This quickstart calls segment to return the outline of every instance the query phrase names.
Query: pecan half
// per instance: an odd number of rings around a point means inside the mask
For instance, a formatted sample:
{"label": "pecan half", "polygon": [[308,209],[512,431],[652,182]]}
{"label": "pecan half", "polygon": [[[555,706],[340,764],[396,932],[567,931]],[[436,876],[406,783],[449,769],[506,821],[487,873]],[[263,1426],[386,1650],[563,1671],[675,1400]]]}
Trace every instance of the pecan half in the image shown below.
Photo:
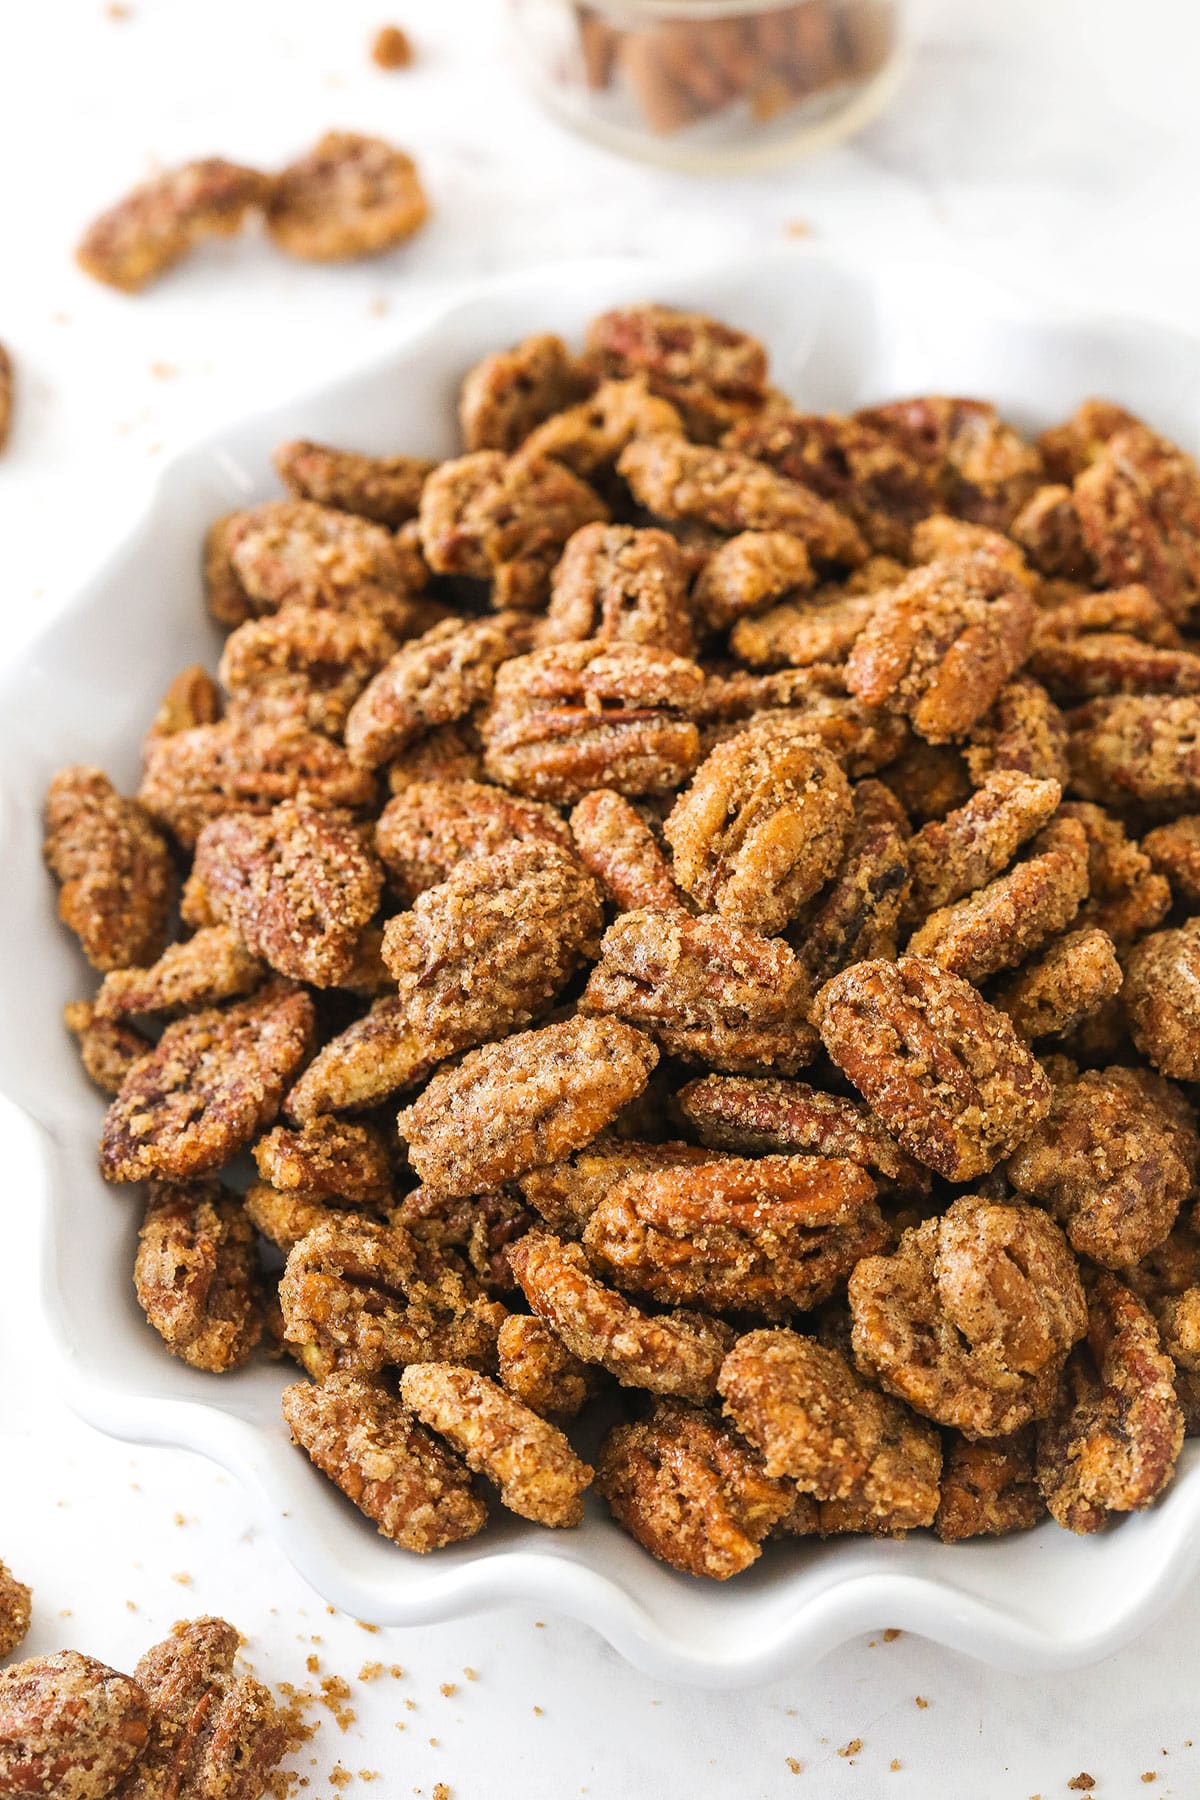
{"label": "pecan half", "polygon": [[1034,1436],[1030,1427],[1010,1436],[975,1442],[955,1434],[946,1448],[943,1463],[940,1500],[933,1528],[943,1543],[955,1543],[981,1536],[994,1536],[1034,1528],[1046,1510],[1035,1480]]}
{"label": "pecan half", "polygon": [[585,480],[608,480],[621,453],[632,439],[652,433],[684,433],[680,414],[670,402],[650,392],[644,376],[603,381],[589,398],[551,417],[532,431],[522,446],[524,456],[537,460],[549,458],[561,463]]}
{"label": "pecan half", "polygon": [[925,471],[945,511],[993,529],[1004,530],[1043,478],[1040,452],[1000,418],[994,406],[981,400],[938,396],[922,396],[859,410],[853,420],[881,434]]}
{"label": "pecan half", "polygon": [[992,994],[993,1003],[1010,1017],[1019,1034],[1027,1040],[1068,1032],[1097,1012],[1120,991],[1123,978],[1112,940],[1101,930],[1085,926],[1051,941],[1037,956],[1027,962]]}
{"label": "pecan half", "polygon": [[146,1694],[137,1682],[90,1657],[70,1650],[26,1661],[0,1672],[0,1792],[10,1795],[53,1795],[58,1800],[105,1800],[142,1753],[149,1737],[150,1717]]}
{"label": "pecan half", "polygon": [[511,349],[492,353],[467,372],[460,390],[458,410],[464,443],[468,451],[493,450],[513,453],[539,424],[578,401],[586,388],[581,369],[561,338],[549,332],[530,336]]}
{"label": "pecan half", "polygon": [[571,1353],[556,1332],[542,1320],[531,1315],[515,1314],[505,1320],[497,1337],[498,1376],[505,1388],[534,1413],[562,1425],[575,1418],[597,1387],[597,1370]]}
{"label": "pecan half", "polygon": [[1080,823],[1087,837],[1089,897],[1077,922],[1101,928],[1122,948],[1160,924],[1170,909],[1171,894],[1168,882],[1153,870],[1148,856],[1127,834],[1120,821],[1093,803],[1066,802],[1061,815]]}
{"label": "pecan half", "polygon": [[168,1012],[176,1008],[191,1010],[245,995],[260,986],[266,974],[266,965],[247,948],[236,932],[226,925],[214,925],[198,930],[192,938],[169,947],[157,961],[146,967],[110,971],[101,985],[94,1003],[94,1019],[116,1021],[130,1016]]}
{"label": "pecan half", "polygon": [[611,789],[597,789],[585,795],[570,814],[570,833],[581,861],[620,912],[644,909],[667,911],[681,910],[683,902],[672,875],[670,864],[649,824],[631,803]]}
{"label": "pecan half", "polygon": [[[32,1609],[31,1605],[32,1595],[30,1588],[17,1580],[6,1566],[0,1561],[0,1658],[8,1657],[24,1639],[31,1623]],[[3,1751],[0,1747],[0,1767],[2,1767]]]}
{"label": "pecan half", "polygon": [[524,843],[540,843],[570,848],[573,836],[552,807],[516,797],[490,784],[469,780],[411,782],[387,804],[375,827],[375,847],[388,872],[389,882],[403,904],[411,905],[417,895],[443,882],[461,861],[485,856]]}
{"label": "pecan half", "polygon": [[1044,688],[1032,676],[1022,673],[1003,686],[994,704],[971,729],[964,753],[972,781],[981,785],[993,771],[1013,770],[1038,779],[1055,780],[1064,788],[1069,778],[1067,722]]}
{"label": "pecan half", "polygon": [[239,1198],[210,1181],[185,1184],[151,1184],[134,1267],[135,1291],[142,1310],[171,1352],[193,1367],[218,1374],[245,1363],[262,1336],[263,1312],[257,1268],[254,1231]]}
{"label": "pecan half", "polygon": [[964,805],[924,825],[911,842],[912,894],[904,913],[907,922],[915,924],[933,912],[984,886],[1007,867],[1019,846],[1049,822],[1061,799],[1061,784],[1006,769],[990,772]]}
{"label": "pecan half", "polygon": [[852,790],[853,812],[839,863],[825,892],[817,896],[793,922],[788,933],[815,987],[855,961],[877,956],[888,957],[896,953],[898,923],[910,884],[909,825],[900,803],[882,782],[866,779]]}
{"label": "pecan half", "polygon": [[554,572],[550,605],[538,638],[541,643],[590,640],[630,641],[688,656],[692,655],[694,642],[684,559],[674,540],[664,531],[598,523],[582,527],[572,535]]}
{"label": "pecan half", "polygon": [[153,961],[163,946],[173,889],[171,860],[167,845],[141,805],[120,795],[100,769],[78,765],[60,770],[50,784],[46,801],[44,854],[48,867],[60,883],[59,918],[75,933],[90,964],[105,972]]}
{"label": "pecan half", "polygon": [[339,737],[356,698],[396,650],[396,639],[386,627],[367,613],[341,612],[290,603],[274,615],[241,624],[227,640],[220,663],[220,679],[244,720],[292,719],[312,730]]}
{"label": "pecan half", "polygon": [[528,619],[512,611],[474,620],[446,619],[403,647],[370,682],[351,709],[346,725],[345,742],[352,759],[363,767],[378,768],[432,729],[460,721],[490,699],[499,665],[528,648],[532,633]]}
{"label": "pecan half", "polygon": [[306,1200],[321,1201],[336,1197],[351,1204],[382,1206],[391,1198],[392,1184],[387,1145],[381,1133],[371,1126],[319,1116],[296,1131],[279,1125],[254,1145],[254,1160],[262,1181],[276,1189]]}
{"label": "pecan half", "polygon": [[598,316],[587,326],[586,343],[590,361],[609,377],[643,376],[652,391],[671,401],[683,415],[691,435],[709,441],[766,397],[767,357],[763,345],[756,339],[706,315],[651,303],[614,309]]}
{"label": "pecan half", "polygon": [[183,670],[168,685],[148,730],[147,736],[166,736],[200,725],[216,723],[221,716],[222,706],[219,688],[202,665],[194,664]]}
{"label": "pecan half", "polygon": [[518,1179],[523,1197],[556,1233],[566,1237],[578,1237],[602,1198],[630,1174],[710,1160],[708,1153],[697,1146],[675,1142],[657,1143],[624,1140],[607,1130],[569,1159],[529,1171]]}
{"label": "pecan half", "polygon": [[1132,582],[1143,582],[1176,620],[1186,618],[1200,599],[1200,472],[1190,455],[1141,424],[1114,433],[1075,482],[1074,499],[1085,545],[1103,586],[1116,587]]}
{"label": "pecan half", "polygon": [[413,158],[381,139],[345,131],[329,131],[320,138],[311,151],[285,168],[271,183],[266,213],[267,227],[277,247],[301,259],[320,262],[345,261],[380,254],[413,235],[425,222],[430,209]]}
{"label": "pecan half", "polygon": [[286,1097],[286,1111],[295,1121],[306,1122],[328,1113],[365,1111],[397,1090],[421,1081],[443,1057],[454,1053],[454,1039],[445,1031],[432,1036],[410,1022],[410,999],[392,996],[376,1000],[368,1012],[322,1046]]}
{"label": "pecan half", "polygon": [[1074,792],[1084,798],[1106,804],[1138,801],[1172,810],[1183,810],[1200,805],[1200,698],[1123,695],[1090,701],[1070,714],[1069,751]]}
{"label": "pecan half", "polygon": [[347,512],[394,530],[416,516],[423,482],[437,465],[429,460],[406,455],[371,456],[304,440],[291,440],[277,447],[272,459],[284,484],[295,497]]}
{"label": "pecan half", "polygon": [[270,185],[267,177],[256,170],[218,158],[206,158],[166,171],[136,188],[88,226],[74,253],[80,267],[96,280],[127,293],[138,292],[167,271],[207,237],[236,235],[249,213],[265,204]]}
{"label": "pecan half", "polygon": [[[210,545],[210,581],[216,574],[221,595],[232,577],[244,598],[244,615],[271,614],[291,605],[370,614],[399,638],[412,634],[413,597],[428,579],[419,559],[388,529],[344,511],[300,499],[262,502],[224,521],[220,540]],[[210,593],[210,606],[231,623],[240,623],[229,603],[218,609]]]}
{"label": "pecan half", "polygon": [[716,635],[795,590],[810,588],[815,578],[804,540],[784,530],[742,532],[718,546],[704,564],[693,590],[693,605],[706,630]]}
{"label": "pecan half", "polygon": [[1135,1044],[1161,1074],[1188,1081],[1200,1080],[1200,920],[1192,919],[1179,929],[1153,933],[1134,947],[1126,960],[1121,1002]]}
{"label": "pecan half", "polygon": [[153,1042],[137,1030],[125,1024],[97,1017],[93,1006],[86,1001],[70,1002],[64,1009],[63,1018],[67,1028],[78,1040],[81,1060],[86,1074],[103,1091],[113,1095],[119,1093],[134,1064],[153,1049]]}
{"label": "pecan half", "polygon": [[1191,912],[1200,908],[1200,814],[1188,814],[1150,831],[1141,843],[1141,851],[1149,860],[1154,870],[1167,879],[1174,897]]}
{"label": "pecan half", "polygon": [[460,1198],[421,1186],[410,1191],[389,1214],[390,1222],[409,1231],[430,1266],[442,1265],[462,1272],[469,1282],[473,1278],[493,1297],[511,1295],[517,1287],[508,1260],[508,1249],[526,1230],[537,1223],[537,1215],[509,1189]]}

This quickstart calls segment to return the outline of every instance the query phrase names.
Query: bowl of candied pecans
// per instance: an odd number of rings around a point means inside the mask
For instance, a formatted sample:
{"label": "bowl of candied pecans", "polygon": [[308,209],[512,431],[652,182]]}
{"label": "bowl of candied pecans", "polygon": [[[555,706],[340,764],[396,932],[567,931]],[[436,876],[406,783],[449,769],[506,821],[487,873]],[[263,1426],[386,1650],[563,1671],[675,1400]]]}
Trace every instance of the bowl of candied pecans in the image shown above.
{"label": "bowl of candied pecans", "polygon": [[788,252],[742,272],[600,262],[518,275],[474,292],[358,374],[223,431],[166,470],[139,525],[5,681],[0,716],[5,866],[0,1072],[10,1153],[44,1217],[40,1300],[73,1405],[110,1433],[201,1450],[235,1471],[295,1563],[329,1600],[370,1621],[407,1624],[518,1598],[582,1618],[655,1673],[724,1686],[765,1678],[872,1626],[902,1625],[1004,1666],[1054,1668],[1102,1654],[1147,1620],[1199,1560],[1200,1244],[1194,1225],[1200,1051],[1200,501],[1200,347],[1150,330],[1072,316],[972,277]]}

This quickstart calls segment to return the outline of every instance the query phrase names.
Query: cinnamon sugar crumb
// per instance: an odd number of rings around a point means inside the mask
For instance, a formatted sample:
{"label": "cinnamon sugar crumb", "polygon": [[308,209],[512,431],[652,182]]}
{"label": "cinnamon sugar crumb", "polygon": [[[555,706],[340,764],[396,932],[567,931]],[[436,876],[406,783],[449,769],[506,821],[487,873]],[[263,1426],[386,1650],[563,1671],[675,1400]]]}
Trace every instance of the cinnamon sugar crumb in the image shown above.
{"label": "cinnamon sugar crumb", "polygon": [[340,1729],[345,1732],[357,1717],[355,1710],[344,1704],[351,1692],[349,1685],[342,1677],[328,1676],[322,1679],[320,1685],[323,1702],[334,1717]]}
{"label": "cinnamon sugar crumb", "polygon": [[839,1748],[837,1753],[840,1757],[849,1758],[858,1754],[863,1749],[863,1739],[856,1737],[849,1741],[846,1745]]}
{"label": "cinnamon sugar crumb", "polygon": [[440,1782],[435,1785],[433,1792],[432,1800],[451,1800],[451,1790],[447,1784]]}
{"label": "cinnamon sugar crumb", "polygon": [[339,1764],[330,1771],[329,1780],[332,1787],[340,1789],[349,1786],[353,1779],[352,1774]]}
{"label": "cinnamon sugar crumb", "polygon": [[900,1771],[903,1765],[899,1759],[893,1758],[889,1764],[889,1769],[892,1771]]}
{"label": "cinnamon sugar crumb", "polygon": [[320,1669],[320,1658],[314,1653],[308,1656],[306,1660],[306,1667],[308,1672],[316,1674]]}
{"label": "cinnamon sugar crumb", "polygon": [[919,1709],[927,1709],[929,1705],[929,1700],[919,1695],[915,1697],[915,1703]]}
{"label": "cinnamon sugar crumb", "polygon": [[1090,1791],[1096,1787],[1095,1778],[1086,1772],[1081,1772],[1076,1776],[1067,1782],[1067,1788],[1073,1791]]}
{"label": "cinnamon sugar crumb", "polygon": [[371,59],[378,67],[389,72],[410,66],[415,58],[411,41],[401,28],[393,24],[380,27],[371,44]]}
{"label": "cinnamon sugar crumb", "polygon": [[385,1672],[383,1662],[368,1662],[363,1664],[358,1673],[358,1680],[365,1683],[378,1679]]}
{"label": "cinnamon sugar crumb", "polygon": [[785,1760],[789,1771],[794,1774],[802,1773],[803,1765],[797,1758],[789,1756]]}
{"label": "cinnamon sugar crumb", "polygon": [[187,1587],[191,1586],[193,1578],[190,1573],[184,1571],[173,1573],[171,1578],[174,1582],[182,1586]]}
{"label": "cinnamon sugar crumb", "polygon": [[478,1680],[478,1672],[470,1666],[466,1666],[462,1671],[467,1680],[473,1682]]}
{"label": "cinnamon sugar crumb", "polygon": [[450,1697],[457,1693],[458,1689],[457,1684],[453,1682],[445,1682],[440,1685],[440,1691],[443,1696]]}
{"label": "cinnamon sugar crumb", "polygon": [[902,1635],[902,1631],[898,1628],[888,1628],[883,1631],[882,1636],[884,1642],[889,1643],[894,1641]]}

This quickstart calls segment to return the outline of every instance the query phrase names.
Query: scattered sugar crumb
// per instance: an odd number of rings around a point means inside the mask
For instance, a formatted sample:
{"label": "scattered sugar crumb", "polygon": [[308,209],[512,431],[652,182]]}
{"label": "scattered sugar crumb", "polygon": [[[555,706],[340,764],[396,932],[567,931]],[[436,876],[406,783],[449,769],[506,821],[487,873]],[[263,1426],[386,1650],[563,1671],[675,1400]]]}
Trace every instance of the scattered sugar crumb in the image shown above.
{"label": "scattered sugar crumb", "polygon": [[802,1772],[803,1765],[797,1758],[789,1756],[785,1759],[787,1767],[792,1774],[798,1774]]}
{"label": "scattered sugar crumb", "polygon": [[319,1672],[321,1666],[319,1657],[315,1653],[311,1653],[306,1659],[306,1667],[309,1672],[315,1674]]}
{"label": "scattered sugar crumb", "polygon": [[918,1708],[923,1710],[927,1709],[930,1703],[927,1698],[917,1694],[915,1697],[915,1703]]}
{"label": "scattered sugar crumb", "polygon": [[413,47],[406,33],[399,27],[392,23],[379,28],[372,41],[370,54],[373,62],[382,70],[393,71],[410,66],[414,59]]}
{"label": "scattered sugar crumb", "polygon": [[359,1769],[358,1774],[359,1780],[365,1783],[374,1782],[380,1778],[378,1771],[365,1769]]}
{"label": "scattered sugar crumb", "polygon": [[412,1697],[407,1697],[405,1701],[406,1708],[410,1710],[417,1710],[417,1703]]}
{"label": "scattered sugar crumb", "polygon": [[357,1679],[361,1682],[367,1683],[375,1680],[385,1673],[384,1666],[381,1662],[365,1662],[359,1670]]}
{"label": "scattered sugar crumb", "polygon": [[336,1676],[326,1676],[319,1682],[324,1703],[335,1719],[339,1727],[344,1733],[357,1717],[355,1710],[345,1705],[351,1691],[349,1685],[343,1678]]}
{"label": "scattered sugar crumb", "polygon": [[126,1610],[134,1614],[138,1610],[137,1603],[131,1599],[127,1599],[125,1603]]}
{"label": "scattered sugar crumb", "polygon": [[440,1782],[435,1785],[433,1792],[432,1800],[451,1800],[451,1790],[447,1784]]}
{"label": "scattered sugar crumb", "polygon": [[859,1737],[855,1737],[846,1744],[838,1749],[837,1753],[840,1757],[849,1758],[858,1754],[863,1749],[863,1740]]}
{"label": "scattered sugar crumb", "polygon": [[889,1643],[894,1641],[902,1636],[902,1631],[898,1628],[888,1628],[883,1631],[882,1636],[884,1642]]}
{"label": "scattered sugar crumb", "polygon": [[190,1573],[185,1571],[181,1571],[173,1574],[171,1578],[176,1584],[186,1587],[191,1587],[193,1579]]}
{"label": "scattered sugar crumb", "polygon": [[338,1789],[348,1787],[353,1779],[351,1773],[338,1764],[330,1772],[329,1777],[330,1785]]}
{"label": "scattered sugar crumb", "polygon": [[892,1772],[901,1770],[903,1765],[899,1759],[893,1757],[889,1764],[889,1768]]}
{"label": "scattered sugar crumb", "polygon": [[439,1747],[440,1740],[436,1737],[429,1737],[428,1742],[431,1747]]}
{"label": "scattered sugar crumb", "polygon": [[1153,1771],[1147,1771],[1142,1773],[1140,1779],[1142,1783],[1147,1784],[1157,1781],[1157,1774]]}
{"label": "scattered sugar crumb", "polygon": [[125,22],[133,16],[133,9],[121,0],[109,0],[104,9],[105,18],[113,22]]}
{"label": "scattered sugar crumb", "polygon": [[452,1682],[443,1682],[440,1686],[440,1691],[443,1696],[450,1697],[457,1693],[458,1687],[456,1683]]}
{"label": "scattered sugar crumb", "polygon": [[1090,1791],[1096,1787],[1095,1778],[1084,1770],[1068,1781],[1067,1788],[1073,1791]]}
{"label": "scattered sugar crumb", "polygon": [[478,1680],[478,1672],[473,1668],[469,1666],[465,1666],[462,1672],[467,1680],[473,1682]]}
{"label": "scattered sugar crumb", "polygon": [[802,219],[796,219],[785,222],[784,227],[784,232],[786,236],[794,238],[806,238],[813,235],[813,227],[809,222]]}
{"label": "scattered sugar crumb", "polygon": [[358,1628],[372,1635],[377,1634],[380,1628],[376,1625],[359,1620],[354,1621]]}

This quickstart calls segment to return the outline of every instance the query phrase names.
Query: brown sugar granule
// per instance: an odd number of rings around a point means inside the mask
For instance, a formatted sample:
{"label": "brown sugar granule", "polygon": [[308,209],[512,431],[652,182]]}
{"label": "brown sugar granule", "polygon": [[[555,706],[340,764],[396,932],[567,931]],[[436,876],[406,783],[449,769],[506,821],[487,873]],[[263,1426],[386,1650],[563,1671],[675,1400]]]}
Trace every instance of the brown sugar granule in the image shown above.
{"label": "brown sugar granule", "polygon": [[797,1758],[788,1756],[785,1760],[790,1773],[797,1774],[802,1773],[803,1765]]}
{"label": "brown sugar granule", "polygon": [[408,67],[414,60],[414,50],[408,35],[399,27],[392,23],[379,28],[372,41],[370,53],[372,61],[381,69],[391,71]]}
{"label": "brown sugar granule", "polygon": [[863,1749],[863,1740],[857,1737],[850,1740],[846,1745],[839,1747],[837,1753],[840,1757],[849,1758],[858,1754]]}

